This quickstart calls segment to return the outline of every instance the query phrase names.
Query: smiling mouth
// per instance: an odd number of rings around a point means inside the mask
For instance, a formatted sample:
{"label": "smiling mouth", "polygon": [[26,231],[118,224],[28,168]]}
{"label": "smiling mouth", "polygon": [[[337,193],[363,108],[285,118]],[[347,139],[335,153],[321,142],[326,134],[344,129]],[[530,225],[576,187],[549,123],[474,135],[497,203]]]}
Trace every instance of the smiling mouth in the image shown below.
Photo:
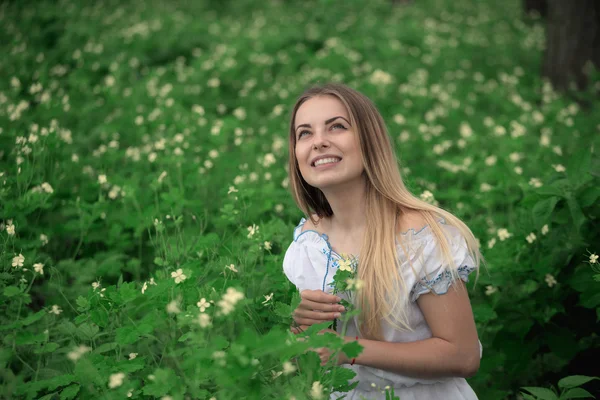
{"label": "smiling mouth", "polygon": [[330,165],[339,163],[342,159],[341,158],[337,158],[331,157],[332,158],[327,158],[318,160],[310,165],[313,167],[316,167],[324,165]]}

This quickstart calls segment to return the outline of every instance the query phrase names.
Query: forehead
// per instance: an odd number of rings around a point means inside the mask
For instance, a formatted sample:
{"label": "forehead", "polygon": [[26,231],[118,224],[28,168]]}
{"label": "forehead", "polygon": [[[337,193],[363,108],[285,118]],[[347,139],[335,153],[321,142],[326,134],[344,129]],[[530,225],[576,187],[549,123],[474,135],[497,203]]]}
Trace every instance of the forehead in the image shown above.
{"label": "forehead", "polygon": [[329,119],[336,116],[341,116],[349,120],[349,115],[344,105],[337,97],[329,95],[324,95],[320,96],[314,97],[304,102],[297,111],[295,119],[295,126],[302,124],[311,124],[313,127],[316,124],[323,124],[325,120]]}

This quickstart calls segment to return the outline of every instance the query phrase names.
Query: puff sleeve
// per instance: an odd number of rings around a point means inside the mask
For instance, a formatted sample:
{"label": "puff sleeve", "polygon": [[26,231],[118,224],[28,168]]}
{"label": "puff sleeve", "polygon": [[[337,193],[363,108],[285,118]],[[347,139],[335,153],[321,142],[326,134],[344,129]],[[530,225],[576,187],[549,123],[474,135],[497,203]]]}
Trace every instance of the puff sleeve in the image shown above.
{"label": "puff sleeve", "polygon": [[459,278],[468,283],[468,275],[478,268],[468,251],[466,241],[457,228],[449,225],[441,225],[443,231],[448,239],[450,247],[453,262],[453,266],[448,266],[444,261],[443,253],[432,235],[428,238],[428,242],[425,246],[423,262],[421,265],[421,270],[411,291],[410,298],[412,302],[416,301],[421,294],[433,292],[439,295],[445,294],[448,290],[454,279],[449,268],[454,268],[458,273]]}

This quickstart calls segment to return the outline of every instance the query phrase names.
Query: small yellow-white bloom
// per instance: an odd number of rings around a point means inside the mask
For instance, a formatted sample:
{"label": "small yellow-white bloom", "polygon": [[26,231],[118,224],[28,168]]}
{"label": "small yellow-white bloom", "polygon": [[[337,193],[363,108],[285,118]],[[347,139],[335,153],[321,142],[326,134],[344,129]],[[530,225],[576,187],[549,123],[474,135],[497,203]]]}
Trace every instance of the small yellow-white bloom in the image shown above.
{"label": "small yellow-white bloom", "polygon": [[546,274],[545,279],[545,280],[549,287],[552,287],[557,284],[557,282],[555,278],[550,274]]}
{"label": "small yellow-white bloom", "polygon": [[549,229],[548,225],[546,223],[541,229],[541,233],[544,235],[546,235],[548,233]]}
{"label": "small yellow-white bloom", "polygon": [[12,262],[12,266],[16,268],[19,267],[23,267],[25,258],[24,257],[22,254],[17,255],[19,256],[13,257]]}
{"label": "small yellow-white bloom", "polygon": [[136,358],[138,354],[139,353],[130,353],[129,356],[129,360],[132,360]]}
{"label": "small yellow-white bloom", "polygon": [[206,310],[206,308],[210,307],[210,303],[204,298],[200,298],[202,299],[198,302],[197,301],[197,305],[202,313]]}
{"label": "small yellow-white bloom", "polygon": [[287,361],[283,363],[283,374],[286,375],[293,373],[296,371],[296,367],[289,361]]}
{"label": "small yellow-white bloom", "polygon": [[63,312],[62,311],[58,305],[52,305],[51,310],[49,312],[54,314],[57,315],[58,315]]}
{"label": "small yellow-white bloom", "polygon": [[589,258],[589,263],[592,264],[598,263],[598,255],[594,253],[592,253]]}
{"label": "small yellow-white bloom", "polygon": [[498,290],[497,288],[492,286],[493,285],[487,285],[486,288],[485,294],[488,296],[492,295],[492,294],[497,292]]}
{"label": "small yellow-white bloom", "polygon": [[35,271],[41,275],[45,274],[44,273],[43,268],[44,268],[44,264],[40,263],[35,263],[33,266]]}
{"label": "small yellow-white bloom", "polygon": [[167,304],[166,309],[169,314],[176,314],[181,312],[181,311],[176,300],[174,300]]}
{"label": "small yellow-white bloom", "polygon": [[497,234],[500,241],[503,241],[511,237],[512,235],[513,234],[509,233],[507,229],[503,228],[497,230]]}
{"label": "small yellow-white bloom", "polygon": [[175,279],[175,283],[179,283],[182,282],[187,279],[187,278],[186,274],[185,276],[182,269],[177,269],[177,271],[171,273],[171,276]]}
{"label": "small yellow-white bloom", "polygon": [[125,377],[125,373],[120,372],[119,373],[111,374],[109,378],[109,382],[108,386],[112,389],[121,386]]}
{"label": "small yellow-white bloom", "polygon": [[322,384],[318,381],[314,381],[316,382],[313,382],[310,394],[313,399],[318,400],[323,399],[323,388]]}
{"label": "small yellow-white bloom", "polygon": [[6,226],[6,230],[9,235],[15,235],[15,226],[11,223],[10,223]]}
{"label": "small yellow-white bloom", "polygon": [[536,236],[533,232],[529,234],[526,238],[527,242],[531,244],[532,243],[536,240]]}
{"label": "small yellow-white bloom", "polygon": [[76,362],[82,356],[86,353],[92,350],[93,349],[89,347],[84,345],[80,345],[73,350],[68,353],[67,357],[74,362]]}
{"label": "small yellow-white bloom", "polygon": [[202,328],[206,328],[210,326],[211,324],[211,319],[209,315],[201,312],[198,316],[196,321],[200,326]]}

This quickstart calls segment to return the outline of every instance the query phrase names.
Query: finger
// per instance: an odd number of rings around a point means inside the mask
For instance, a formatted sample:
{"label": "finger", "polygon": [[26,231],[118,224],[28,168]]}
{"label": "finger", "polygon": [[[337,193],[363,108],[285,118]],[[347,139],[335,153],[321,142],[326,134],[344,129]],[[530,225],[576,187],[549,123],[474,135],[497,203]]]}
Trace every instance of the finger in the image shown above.
{"label": "finger", "polygon": [[308,299],[302,300],[297,309],[310,310],[317,310],[327,312],[333,312],[337,311],[339,312],[346,311],[344,307],[338,303],[319,302]]}
{"label": "finger", "polygon": [[304,299],[319,303],[338,303],[340,300],[338,296],[332,294],[328,294],[320,290],[305,290],[301,292],[301,298]]}
{"label": "finger", "polygon": [[316,324],[320,324],[326,321],[334,321],[335,319],[336,318],[332,316],[331,318],[324,318],[320,320],[310,319],[300,318],[295,320],[296,323],[302,325],[311,326]]}

